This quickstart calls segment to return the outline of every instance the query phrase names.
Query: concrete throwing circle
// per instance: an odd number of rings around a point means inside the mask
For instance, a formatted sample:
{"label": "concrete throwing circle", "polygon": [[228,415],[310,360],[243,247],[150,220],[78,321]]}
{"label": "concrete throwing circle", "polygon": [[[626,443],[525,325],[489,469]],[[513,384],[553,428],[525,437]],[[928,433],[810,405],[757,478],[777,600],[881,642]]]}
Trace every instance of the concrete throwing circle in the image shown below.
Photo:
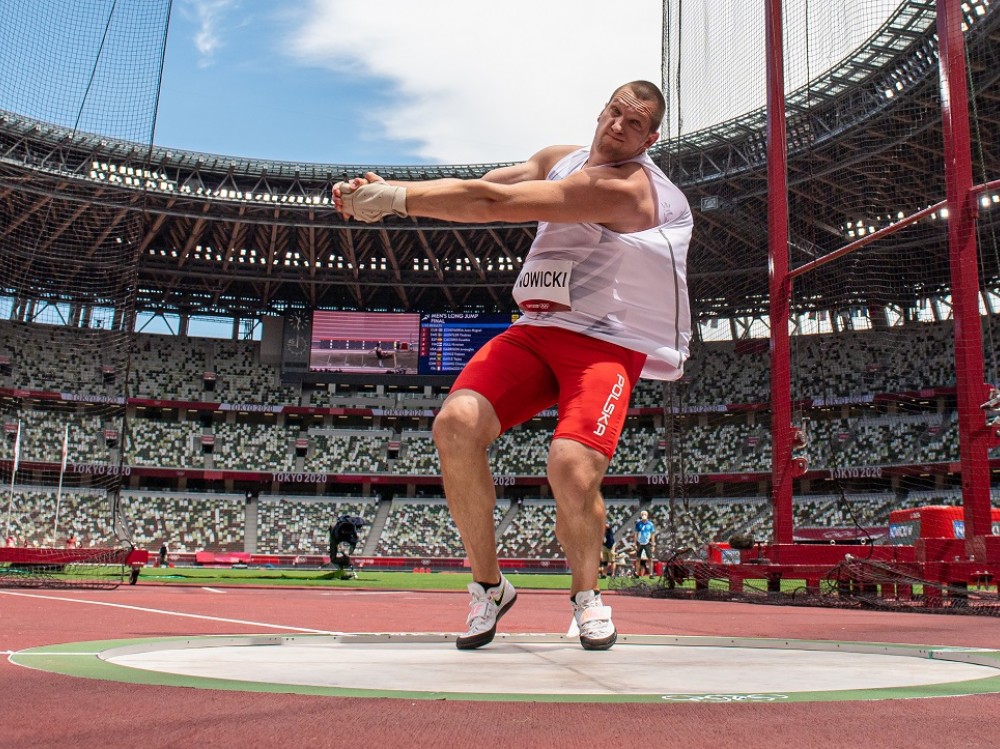
{"label": "concrete throwing circle", "polygon": [[458,651],[452,634],[385,634],[223,636],[90,642],[26,649],[10,655],[15,664],[89,678],[172,686],[363,697],[394,697],[412,699],[500,700],[596,702],[775,702],[894,699],[1000,692],[1000,650],[870,643],[740,638],[621,635],[614,649],[602,652],[584,651],[576,638],[560,635],[499,635],[491,645],[476,651]]}

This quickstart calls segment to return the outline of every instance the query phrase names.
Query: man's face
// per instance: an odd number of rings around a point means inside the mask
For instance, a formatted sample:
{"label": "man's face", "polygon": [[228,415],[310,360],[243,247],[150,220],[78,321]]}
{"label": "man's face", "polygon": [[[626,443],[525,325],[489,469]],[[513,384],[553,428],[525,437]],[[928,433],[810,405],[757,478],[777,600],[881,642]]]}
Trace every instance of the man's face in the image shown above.
{"label": "man's face", "polygon": [[641,520],[646,520],[648,519],[648,515],[646,512],[642,512],[640,515]]}
{"label": "man's face", "polygon": [[631,89],[626,87],[615,94],[599,115],[592,150],[596,151],[606,162],[623,161],[641,153],[656,141],[658,134],[652,121],[652,103],[638,99],[633,93]]}

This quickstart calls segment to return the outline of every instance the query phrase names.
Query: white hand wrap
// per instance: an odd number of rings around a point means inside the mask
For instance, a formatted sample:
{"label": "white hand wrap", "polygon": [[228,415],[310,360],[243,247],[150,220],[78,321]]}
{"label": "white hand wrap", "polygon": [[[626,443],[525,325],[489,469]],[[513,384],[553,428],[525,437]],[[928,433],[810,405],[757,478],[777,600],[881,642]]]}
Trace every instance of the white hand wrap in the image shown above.
{"label": "white hand wrap", "polygon": [[363,222],[372,223],[392,215],[406,218],[406,195],[404,187],[390,186],[380,181],[362,185],[352,190],[347,183],[341,183],[337,186],[341,193],[344,212]]}

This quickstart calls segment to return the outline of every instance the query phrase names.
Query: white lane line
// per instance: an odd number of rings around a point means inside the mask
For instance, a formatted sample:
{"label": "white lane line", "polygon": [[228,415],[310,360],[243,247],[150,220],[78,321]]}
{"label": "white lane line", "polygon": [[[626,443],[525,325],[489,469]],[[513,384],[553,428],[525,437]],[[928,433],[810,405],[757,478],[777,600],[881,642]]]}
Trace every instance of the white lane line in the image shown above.
{"label": "white lane line", "polygon": [[3,651],[12,656],[16,654],[20,657],[25,656],[36,656],[47,657],[56,656],[60,657],[65,656],[79,656],[92,657],[100,655],[101,651],[79,652],[62,651],[58,652],[36,652],[14,651]]}
{"label": "white lane line", "polygon": [[228,591],[205,586],[204,585],[201,589],[209,592],[216,593],[224,594],[228,592]]}
{"label": "white lane line", "polygon": [[92,605],[105,606],[142,612],[225,623],[238,624],[275,630],[320,634],[344,634],[340,632],[318,629],[299,627],[246,620],[187,613],[122,604],[46,595],[24,593],[0,590],[0,595],[5,595]]}

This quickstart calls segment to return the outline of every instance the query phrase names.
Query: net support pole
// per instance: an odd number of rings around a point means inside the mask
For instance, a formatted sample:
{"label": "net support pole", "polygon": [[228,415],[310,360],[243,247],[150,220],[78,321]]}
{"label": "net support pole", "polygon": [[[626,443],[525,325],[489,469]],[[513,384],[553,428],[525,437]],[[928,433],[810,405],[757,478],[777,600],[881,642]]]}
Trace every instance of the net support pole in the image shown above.
{"label": "net support pole", "polygon": [[789,274],[788,240],[787,155],[783,69],[783,37],[782,0],[766,0],[767,131],[768,237],[769,274],[770,362],[773,539],[776,544],[790,544],[793,540],[792,515],[792,493],[794,476],[791,470],[792,446],[789,320],[791,281]]}
{"label": "net support pole", "polygon": [[989,398],[989,388],[984,381],[981,321],[979,311],[979,268],[976,232],[977,194],[973,189],[965,47],[962,26],[963,20],[960,0],[936,0],[941,102],[942,107],[946,192],[948,208],[948,233],[954,326],[961,479],[965,524],[966,552],[970,557],[984,559],[985,553],[982,537],[991,533],[991,509],[988,456],[992,438],[982,405]]}
{"label": "net support pole", "polygon": [[14,489],[14,483],[15,471],[12,470],[10,486],[9,487],[9,497],[6,515],[5,534],[5,539],[10,537],[11,519],[13,503]]}
{"label": "net support pole", "polygon": [[5,539],[10,537],[11,517],[13,504],[15,479],[19,464],[20,456],[21,434],[21,423],[19,419],[17,426],[12,463],[11,476],[9,491],[9,498],[6,516]]}
{"label": "net support pole", "polygon": [[69,427],[66,423],[64,430],[64,435],[61,450],[61,458],[60,469],[55,504],[55,508],[53,526],[53,535],[54,543],[58,542],[58,527],[59,523],[61,498],[63,487],[65,471],[67,463],[68,439],[68,431]]}

